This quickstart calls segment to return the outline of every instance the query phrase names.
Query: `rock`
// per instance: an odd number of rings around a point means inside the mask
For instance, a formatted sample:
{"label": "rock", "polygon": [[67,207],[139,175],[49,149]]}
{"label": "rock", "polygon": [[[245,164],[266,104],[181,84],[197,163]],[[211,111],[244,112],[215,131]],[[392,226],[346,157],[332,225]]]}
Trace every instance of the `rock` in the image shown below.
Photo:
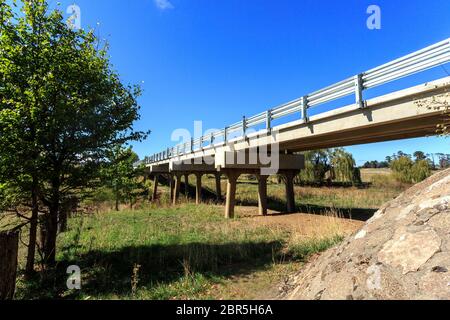
{"label": "rock", "polygon": [[408,232],[401,229],[394,237],[394,238],[386,243],[378,254],[378,261],[387,265],[394,267],[401,267],[403,270],[403,274],[410,272],[416,271],[432,257],[440,248],[441,240],[433,229],[416,232]]}
{"label": "rock", "polygon": [[397,198],[383,206],[366,224],[361,230],[349,237],[338,246],[316,257],[302,268],[299,273],[290,278],[290,283],[284,286],[290,288],[278,298],[291,299],[314,299],[318,300],[335,299],[341,300],[360,299],[450,299],[450,169],[438,173],[425,181],[412,187]]}

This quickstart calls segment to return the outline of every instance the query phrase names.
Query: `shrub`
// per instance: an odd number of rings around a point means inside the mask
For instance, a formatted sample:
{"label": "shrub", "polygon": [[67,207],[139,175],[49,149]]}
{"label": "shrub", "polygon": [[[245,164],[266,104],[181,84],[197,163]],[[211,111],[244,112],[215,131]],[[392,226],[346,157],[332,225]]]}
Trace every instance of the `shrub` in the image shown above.
{"label": "shrub", "polygon": [[411,172],[411,179],[413,183],[417,183],[422,181],[429,177],[431,173],[430,166],[427,160],[420,160],[413,165]]}
{"label": "shrub", "polygon": [[404,156],[397,159],[393,160],[391,164],[391,168],[394,173],[394,177],[399,181],[405,183],[417,183],[422,181],[429,177],[431,173],[429,162],[425,160],[421,160],[414,162],[408,157]]}

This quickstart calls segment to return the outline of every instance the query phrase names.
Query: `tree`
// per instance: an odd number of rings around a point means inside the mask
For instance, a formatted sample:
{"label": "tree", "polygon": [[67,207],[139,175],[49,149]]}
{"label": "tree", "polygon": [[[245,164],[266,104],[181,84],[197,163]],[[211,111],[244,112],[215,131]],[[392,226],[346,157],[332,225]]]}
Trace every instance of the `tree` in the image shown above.
{"label": "tree", "polygon": [[341,148],[336,148],[338,149],[334,149],[330,155],[331,159],[331,164],[335,174],[335,178],[340,181],[345,182],[350,182],[354,184],[361,184],[361,175],[355,171],[360,171],[356,167],[356,163],[352,155]]}
{"label": "tree", "polygon": [[337,179],[342,182],[351,182],[357,184],[361,182],[361,178],[359,170],[356,167],[355,161],[352,155],[341,148],[334,149],[324,149],[306,152],[305,155],[305,169],[301,171],[299,178],[301,182],[322,184],[328,174],[329,175],[327,179],[330,182]]}
{"label": "tree", "polygon": [[[0,74],[2,80],[0,84],[0,180],[7,188],[3,190],[14,190],[14,201],[9,202],[9,208],[14,207],[18,215],[22,218],[27,219],[30,225],[26,270],[26,275],[31,275],[34,270],[34,266],[39,207],[38,197],[40,164],[38,156],[41,150],[37,143],[36,106],[40,98],[38,91],[42,80],[39,76],[40,61],[35,49],[40,45],[36,35],[39,23],[34,15],[30,15],[28,21],[24,17],[19,19],[13,13],[12,8],[3,1],[0,1]],[[31,206],[31,218],[18,211],[18,207]],[[25,9],[33,5],[29,3]]]}
{"label": "tree", "polygon": [[116,211],[119,211],[119,203],[122,201],[128,201],[131,207],[132,207],[136,197],[136,191],[144,186],[140,183],[139,178],[142,174],[142,167],[135,168],[134,165],[139,159],[136,153],[133,152],[131,148],[125,148],[118,144],[107,153],[107,160],[102,171],[102,177],[104,184],[112,190],[115,198],[115,207]]}
{"label": "tree", "polygon": [[330,160],[330,156],[331,150],[327,149],[320,149],[322,150],[309,151],[305,153],[305,168],[300,174],[300,180],[309,183],[323,183],[326,173],[331,169]]}
{"label": "tree", "polygon": [[[66,24],[60,11],[49,11],[46,0],[23,1],[23,15],[14,15],[8,6],[2,1],[2,17],[7,13],[8,19],[2,18],[2,31],[0,38],[0,77],[4,80],[0,85],[2,142],[9,142],[8,148],[1,148],[1,157],[9,157],[17,166],[17,170],[27,177],[31,177],[39,200],[47,208],[40,219],[41,244],[45,262],[49,266],[55,263],[57,234],[62,202],[66,196],[90,185],[98,176],[100,168],[111,146],[145,138],[146,133],[134,131],[132,125],[139,118],[137,98],[141,88],[122,85],[117,73],[113,71],[107,55],[107,45],[101,47],[93,31],[71,30]],[[31,149],[22,149],[29,145]]]}
{"label": "tree", "polygon": [[424,152],[420,151],[416,151],[413,155],[415,159],[416,162],[423,161],[421,160],[426,160],[427,158]]}
{"label": "tree", "polygon": [[417,183],[422,181],[428,177],[431,173],[429,162],[425,160],[414,162],[408,157],[403,156],[391,162],[391,169],[393,170],[395,178],[401,182],[406,183]]}

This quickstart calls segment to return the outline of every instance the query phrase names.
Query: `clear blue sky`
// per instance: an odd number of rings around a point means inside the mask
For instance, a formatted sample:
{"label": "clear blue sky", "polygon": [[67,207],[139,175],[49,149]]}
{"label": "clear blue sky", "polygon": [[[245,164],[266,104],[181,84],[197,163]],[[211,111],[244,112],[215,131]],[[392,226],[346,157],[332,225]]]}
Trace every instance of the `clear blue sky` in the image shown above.
{"label": "clear blue sky", "polygon": [[[192,130],[194,120],[202,120],[206,128],[220,128],[240,120],[243,115],[252,115],[426,46],[450,37],[450,0],[356,0],[328,1],[306,0],[132,0],[78,0],[82,15],[83,28],[96,27],[100,35],[110,42],[112,62],[126,83],[143,83],[144,94],[140,99],[142,119],[137,124],[138,129],[154,131],[146,142],[134,145],[135,150],[142,158],[173,144],[171,134],[174,129],[185,128]],[[442,138],[421,138],[360,146],[348,147],[360,164],[367,160],[381,160],[400,149],[409,153],[419,149],[428,152],[449,152],[450,140]],[[384,88],[385,92],[446,76],[443,67]],[[367,7],[375,3],[381,8],[382,30],[370,30],[366,27]],[[63,9],[73,1],[60,1]]]}

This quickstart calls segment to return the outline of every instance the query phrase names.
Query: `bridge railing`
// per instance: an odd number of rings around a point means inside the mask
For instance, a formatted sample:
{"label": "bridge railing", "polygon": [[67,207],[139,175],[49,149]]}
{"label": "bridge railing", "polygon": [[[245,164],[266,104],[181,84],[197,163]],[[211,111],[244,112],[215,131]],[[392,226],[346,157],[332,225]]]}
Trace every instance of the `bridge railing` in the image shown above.
{"label": "bridge railing", "polygon": [[392,61],[319,90],[251,117],[243,117],[243,120],[213,133],[167,149],[144,159],[145,163],[149,164],[192,153],[214,145],[219,141],[226,143],[232,138],[245,138],[248,129],[264,124],[266,132],[272,130],[272,121],[294,114],[299,114],[299,119],[308,122],[308,110],[313,107],[355,94],[355,103],[360,108],[365,108],[365,102],[363,96],[364,90],[379,86],[450,62],[450,38]]}

